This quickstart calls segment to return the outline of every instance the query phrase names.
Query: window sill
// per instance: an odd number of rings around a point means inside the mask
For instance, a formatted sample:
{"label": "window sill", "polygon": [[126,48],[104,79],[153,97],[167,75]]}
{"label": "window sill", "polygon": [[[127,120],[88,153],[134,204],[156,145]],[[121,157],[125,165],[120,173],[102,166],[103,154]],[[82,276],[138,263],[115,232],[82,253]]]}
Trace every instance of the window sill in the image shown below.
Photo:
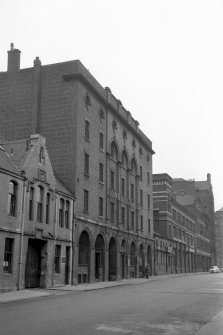
{"label": "window sill", "polygon": [[83,213],[89,214],[89,211],[85,210],[83,210]]}
{"label": "window sill", "polygon": [[88,142],[90,142],[90,139],[89,138],[85,136],[85,140]]}
{"label": "window sill", "polygon": [[88,178],[89,178],[89,173],[84,172],[84,176]]}
{"label": "window sill", "polygon": [[104,182],[99,180],[99,184],[104,185]]}
{"label": "window sill", "polygon": [[97,216],[101,219],[104,219],[104,216],[99,216],[101,215]]}

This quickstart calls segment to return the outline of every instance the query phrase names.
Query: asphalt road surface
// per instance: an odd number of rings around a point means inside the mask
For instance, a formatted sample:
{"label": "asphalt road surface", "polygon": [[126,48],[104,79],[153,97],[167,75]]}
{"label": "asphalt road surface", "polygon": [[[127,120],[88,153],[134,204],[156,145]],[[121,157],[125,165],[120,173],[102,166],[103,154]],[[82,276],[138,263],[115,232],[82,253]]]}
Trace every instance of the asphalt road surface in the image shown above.
{"label": "asphalt road surface", "polygon": [[195,334],[204,324],[209,322],[218,313],[223,309],[223,273],[217,274],[204,273],[173,278],[168,278],[147,282],[142,284],[113,287],[93,291],[77,292],[57,292],[56,295],[32,300],[8,303],[0,305],[0,335],[6,335],[91,335],[121,335],[125,334],[142,335],[147,334],[182,335]]}

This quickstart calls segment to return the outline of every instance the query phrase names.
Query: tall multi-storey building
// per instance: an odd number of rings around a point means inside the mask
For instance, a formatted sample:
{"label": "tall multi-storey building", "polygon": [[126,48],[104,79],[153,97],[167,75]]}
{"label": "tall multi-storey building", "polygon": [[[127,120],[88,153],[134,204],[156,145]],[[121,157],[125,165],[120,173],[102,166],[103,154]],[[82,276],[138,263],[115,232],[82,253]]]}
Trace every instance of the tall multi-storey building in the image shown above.
{"label": "tall multi-storey building", "polygon": [[14,48],[13,43],[8,53],[8,71],[0,73],[0,132],[8,140],[17,140],[29,136],[33,133],[39,133],[45,137],[51,161],[56,175],[76,198],[75,207],[75,231],[73,273],[74,282],[78,283],[99,280],[112,280],[122,278],[143,276],[145,264],[149,263],[153,272],[153,215],[152,184],[152,143],[139,128],[139,124],[123,106],[120,100],[115,98],[108,87],[104,89],[95,79],[79,60],[42,66],[38,56],[34,61],[34,67],[24,69],[20,69],[20,51]]}
{"label": "tall multi-storey building", "polygon": [[222,208],[215,212],[215,225],[216,243],[216,261],[215,265],[217,265],[221,268],[219,269],[223,269],[223,206]]}
{"label": "tall multi-storey building", "polygon": [[74,197],[55,176],[48,155],[45,144],[45,139],[38,135],[32,135],[30,139],[3,142],[0,148],[0,183],[1,187],[0,194],[0,265],[0,292],[33,287],[48,287],[60,284],[72,284],[72,262],[74,231],[73,219]]}
{"label": "tall multi-storey building", "polygon": [[205,271],[210,267],[211,261],[211,244],[210,223],[206,214],[203,210],[201,202],[196,193],[191,193],[191,185],[188,186],[187,181],[180,179],[172,179],[169,175],[165,174],[154,174],[153,179],[154,222],[155,256],[154,261],[155,271],[157,274],[168,273],[177,273],[186,272]]}

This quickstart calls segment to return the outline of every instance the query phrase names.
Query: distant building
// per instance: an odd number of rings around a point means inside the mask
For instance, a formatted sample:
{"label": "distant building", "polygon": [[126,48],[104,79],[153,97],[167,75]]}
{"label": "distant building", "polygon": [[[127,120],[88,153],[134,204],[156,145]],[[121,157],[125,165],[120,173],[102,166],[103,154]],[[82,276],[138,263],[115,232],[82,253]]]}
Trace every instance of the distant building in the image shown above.
{"label": "distant building", "polygon": [[222,270],[223,268],[223,206],[222,208],[215,212],[215,225],[216,243],[216,261],[215,265],[218,265]]}
{"label": "distant building", "polygon": [[4,265],[0,267],[0,292],[33,287],[50,287],[59,284],[72,284],[72,247],[74,235],[73,230],[73,219],[74,197],[55,176],[49,158],[45,144],[45,139],[38,135],[32,135],[30,139],[4,142],[0,148],[0,182],[1,186],[0,197],[0,264]]}
{"label": "distant building", "polygon": [[211,245],[210,222],[206,214],[203,210],[201,201],[197,195],[195,184],[191,189],[191,185],[182,179],[172,179],[169,175],[165,174],[153,174],[153,181],[154,220],[154,233],[155,245],[154,250],[155,254],[154,261],[155,271],[157,274],[205,271],[209,268],[212,262]]}
{"label": "distant building", "polygon": [[50,158],[55,174],[76,198],[75,207],[75,228],[73,273],[74,283],[78,283],[144,276],[145,265],[149,262],[152,274],[153,270],[153,211],[152,188],[152,157],[154,153],[151,142],[140,129],[138,123],[123,106],[120,100],[115,98],[108,87],[103,88],[83,65],[79,60],[42,66],[38,56],[34,61],[34,67],[24,69],[20,69],[20,51],[14,48],[13,43],[8,53],[8,71],[0,73],[0,134],[10,141],[22,139],[34,133],[40,134],[46,138]]}

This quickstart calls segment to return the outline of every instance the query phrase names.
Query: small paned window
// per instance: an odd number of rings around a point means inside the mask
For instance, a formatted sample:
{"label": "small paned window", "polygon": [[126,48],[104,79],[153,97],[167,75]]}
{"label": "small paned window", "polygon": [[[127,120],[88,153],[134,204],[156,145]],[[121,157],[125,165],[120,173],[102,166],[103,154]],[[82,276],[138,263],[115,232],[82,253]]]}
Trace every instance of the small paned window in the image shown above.
{"label": "small paned window", "polygon": [[99,216],[102,217],[103,217],[103,197],[99,197]]}
{"label": "small paned window", "polygon": [[60,199],[59,215],[59,226],[63,228],[64,226],[64,199]]}
{"label": "small paned window", "polygon": [[150,219],[148,219],[148,234],[150,234],[151,230]]}
{"label": "small paned window", "polygon": [[89,176],[89,156],[86,152],[85,154],[84,161],[84,174],[88,176]]}
{"label": "small paned window", "polygon": [[131,184],[131,201],[134,202],[134,184]]}
{"label": "small paned window", "polygon": [[89,192],[86,190],[84,190],[84,212],[88,212],[89,208]]}
{"label": "small paned window", "polygon": [[133,211],[131,211],[131,228],[134,229],[135,221],[134,223],[135,219],[135,216]]}
{"label": "small paned window", "polygon": [[34,214],[33,216],[34,206],[34,188],[32,187],[30,188],[29,197],[29,220],[33,220]]}
{"label": "small paned window", "polygon": [[114,206],[114,202],[111,202],[110,205],[110,210],[111,214],[110,212],[111,220],[111,222],[114,222],[114,211],[115,213]]}
{"label": "small paned window", "polygon": [[148,203],[148,209],[150,209],[150,204],[151,206],[150,200],[150,196],[149,193],[147,197]]}
{"label": "small paned window", "polygon": [[9,215],[12,216],[16,216],[17,198],[18,184],[16,182],[12,181],[10,181],[9,186]]}
{"label": "small paned window", "polygon": [[90,124],[88,120],[85,120],[85,139],[89,140],[90,138]]}
{"label": "small paned window", "polygon": [[125,193],[125,180],[123,177],[121,180],[121,193],[124,197]]}
{"label": "small paned window", "polygon": [[142,232],[143,230],[143,217],[144,216],[140,215],[140,228]]}
{"label": "small paned window", "polygon": [[151,173],[147,172],[147,184],[150,185],[150,174]]}
{"label": "small paned window", "polygon": [[46,224],[49,224],[50,222],[50,193],[47,193],[46,198],[46,207],[45,220]]}
{"label": "small paned window", "polygon": [[122,207],[121,210],[121,222],[124,226],[125,224],[125,207]]}
{"label": "small paned window", "polygon": [[41,223],[43,222],[43,198],[44,190],[42,186],[38,186],[37,191],[38,189],[37,198],[37,221]]}
{"label": "small paned window", "polygon": [[6,238],[5,241],[4,259],[3,262],[3,272],[8,273],[12,273],[13,267],[13,247],[14,239],[8,238]]}
{"label": "small paned window", "polygon": [[113,191],[115,188],[115,175],[114,171],[111,170],[110,173],[110,186]]}
{"label": "small paned window", "polygon": [[143,178],[142,166],[140,166],[140,179],[142,182]]}
{"label": "small paned window", "polygon": [[141,188],[140,193],[140,205],[143,206],[143,191]]}
{"label": "small paned window", "polygon": [[101,163],[99,163],[99,181],[103,183],[104,179],[104,165]]}
{"label": "small paned window", "polygon": [[101,131],[99,134],[99,147],[102,151],[104,148],[104,135]]}
{"label": "small paned window", "polygon": [[60,273],[60,266],[61,250],[61,245],[55,245],[55,255],[54,266],[54,270],[56,273]]}
{"label": "small paned window", "polygon": [[70,210],[70,203],[67,199],[65,207],[65,228],[68,229],[69,229],[70,223],[69,225]]}

